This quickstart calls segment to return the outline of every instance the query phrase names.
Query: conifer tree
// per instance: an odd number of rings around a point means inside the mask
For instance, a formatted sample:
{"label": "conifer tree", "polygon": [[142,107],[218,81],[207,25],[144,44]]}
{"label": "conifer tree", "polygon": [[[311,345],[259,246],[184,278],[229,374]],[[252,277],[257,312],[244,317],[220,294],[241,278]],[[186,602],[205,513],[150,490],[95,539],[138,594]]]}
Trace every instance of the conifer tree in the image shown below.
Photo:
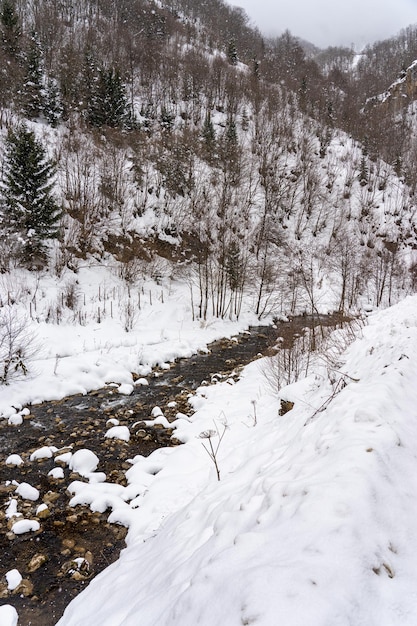
{"label": "conifer tree", "polygon": [[125,126],[129,118],[127,110],[127,101],[124,86],[120,77],[120,73],[112,68],[108,69],[100,68],[94,80],[89,96],[88,103],[88,119],[91,125],[96,127],[107,126],[112,128]]}
{"label": "conifer tree", "polygon": [[56,127],[63,113],[63,108],[60,97],[60,94],[57,82],[55,79],[49,78],[47,83],[45,99],[44,106],[44,113],[46,119],[52,127]]}
{"label": "conifer tree", "polygon": [[216,144],[216,138],[214,126],[211,118],[211,114],[209,109],[206,114],[202,130],[202,134],[204,155],[208,162],[212,164],[215,160]]}
{"label": "conifer tree", "polygon": [[229,61],[231,65],[237,65],[238,61],[238,57],[235,39],[230,39],[228,43],[227,52],[227,56]]}
{"label": "conifer tree", "polygon": [[16,10],[15,3],[11,0],[3,0],[0,10],[1,34],[1,43],[4,50],[12,56],[16,56],[19,46],[19,40],[21,36],[21,30],[19,17]]}
{"label": "conifer tree", "polygon": [[21,92],[21,99],[22,109],[25,115],[30,119],[36,119],[44,112],[45,104],[45,90],[43,84],[43,57],[41,45],[38,37],[36,33],[32,32],[28,49],[25,58],[25,73],[23,85]]}
{"label": "conifer tree", "polygon": [[2,223],[4,230],[12,241],[20,243],[15,248],[25,264],[31,267],[46,258],[46,240],[57,237],[57,223],[60,217],[60,211],[56,200],[53,194],[53,180],[55,172],[55,164],[48,159],[43,145],[36,139],[35,134],[23,124],[15,129],[10,129],[7,136],[6,142],[4,176],[2,182],[2,206],[3,210]]}

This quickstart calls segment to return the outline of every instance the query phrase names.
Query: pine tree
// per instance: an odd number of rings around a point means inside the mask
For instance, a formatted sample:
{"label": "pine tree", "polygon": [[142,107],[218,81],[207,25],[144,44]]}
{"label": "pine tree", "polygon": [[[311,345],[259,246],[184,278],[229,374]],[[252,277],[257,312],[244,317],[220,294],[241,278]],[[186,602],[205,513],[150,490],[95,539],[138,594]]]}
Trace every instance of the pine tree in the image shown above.
{"label": "pine tree", "polygon": [[129,116],[127,110],[127,101],[124,86],[121,79],[120,74],[117,70],[111,69],[100,68],[94,80],[88,99],[88,119],[91,125],[97,127],[106,126],[114,128],[126,126],[129,120]]}
{"label": "pine tree", "polygon": [[0,11],[0,20],[2,29],[1,36],[1,41],[3,49],[13,57],[17,54],[19,47],[19,40],[21,36],[20,20],[16,10],[15,3],[11,0],[3,0]]}
{"label": "pine tree", "polygon": [[210,146],[214,144],[216,138],[215,136],[215,132],[212,120],[210,111],[208,110],[205,117],[202,134],[205,141]]}
{"label": "pine tree", "polygon": [[61,102],[59,88],[56,80],[49,78],[47,84],[46,91],[46,95],[44,105],[44,113],[46,119],[52,127],[56,127],[63,114],[63,107]]}
{"label": "pine tree", "polygon": [[46,251],[45,240],[57,237],[57,223],[60,217],[60,211],[52,191],[55,172],[55,164],[47,158],[43,145],[36,139],[35,134],[22,125],[13,130],[9,130],[6,141],[4,176],[2,182],[3,208],[2,224],[8,236],[14,241],[18,241],[23,262],[31,267],[46,259]]}
{"label": "pine tree", "polygon": [[231,65],[237,65],[238,61],[238,57],[236,45],[236,41],[233,39],[231,39],[228,44],[227,51],[227,56],[229,61]]}
{"label": "pine tree", "polygon": [[43,84],[43,55],[41,45],[38,37],[36,33],[32,32],[29,45],[25,59],[25,73],[23,85],[21,92],[21,99],[22,109],[25,115],[30,119],[38,119],[44,111],[45,107],[45,90]]}
{"label": "pine tree", "polygon": [[364,152],[362,156],[360,164],[359,179],[360,185],[363,186],[367,185],[369,178],[369,173],[367,159]]}

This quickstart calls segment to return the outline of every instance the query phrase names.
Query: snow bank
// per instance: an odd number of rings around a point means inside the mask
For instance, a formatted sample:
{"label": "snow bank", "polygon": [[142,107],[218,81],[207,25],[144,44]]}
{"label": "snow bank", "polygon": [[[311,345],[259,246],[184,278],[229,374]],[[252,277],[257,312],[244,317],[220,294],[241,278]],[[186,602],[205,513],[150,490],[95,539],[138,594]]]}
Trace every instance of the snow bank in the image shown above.
{"label": "snow bank", "polygon": [[[137,508],[125,508],[130,526],[126,547],[119,559],[89,584],[88,588],[70,604],[58,626],[137,626],[164,626],[271,625],[348,626],[415,626],[417,611],[417,571],[415,566],[417,503],[417,430],[415,388],[417,377],[417,297],[412,297],[386,311],[371,316],[361,338],[354,342],[341,360],[339,393],[335,393],[324,370],[319,368],[297,391],[295,408],[279,418],[277,399],[268,394],[260,360],[247,367],[237,385],[220,384],[200,390],[196,403],[199,408],[190,421],[177,420],[187,443],[169,451],[159,450],[147,459],[136,457],[127,475]],[[216,481],[215,468],[198,435],[207,428],[224,434],[217,456],[222,481]],[[257,419],[252,415],[255,401]]]}

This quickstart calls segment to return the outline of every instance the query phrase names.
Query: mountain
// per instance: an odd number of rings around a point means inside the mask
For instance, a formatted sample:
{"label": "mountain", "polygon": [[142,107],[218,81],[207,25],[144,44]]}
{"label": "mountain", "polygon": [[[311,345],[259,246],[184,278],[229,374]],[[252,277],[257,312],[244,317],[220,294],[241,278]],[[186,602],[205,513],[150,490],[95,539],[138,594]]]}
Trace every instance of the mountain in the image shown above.
{"label": "mountain", "polygon": [[[173,360],[206,350],[211,341],[240,332],[252,325],[303,314],[319,325],[312,338],[305,334],[292,350],[277,349],[278,359],[254,362],[237,381],[205,387],[182,401],[191,407],[189,418],[178,410],[173,426],[179,447],[160,450],[150,457],[131,456],[123,487],[97,476],[68,484],[72,505],[111,508],[110,522],[129,526],[128,549],[68,610],[61,624],[137,624],[137,613],[144,624],[271,624],[281,608],[285,622],[394,624],[397,615],[409,626],[415,621],[412,590],[414,576],[407,543],[412,534],[414,485],[403,478],[414,474],[412,445],[413,335],[416,279],[417,218],[416,214],[417,148],[414,74],[417,55],[417,26],[366,48],[358,55],[346,48],[315,49],[288,32],[269,40],[251,27],[244,11],[217,0],[109,0],[47,1],[3,0],[0,7],[0,229],[0,427],[24,429],[33,404],[112,385],[121,396],[127,395],[158,367],[165,370]],[[362,334],[362,322],[355,322],[328,338],[321,321],[328,312],[365,321],[371,310],[390,308],[372,315]],[[0,589],[9,604],[0,609],[0,621],[15,626],[14,597],[8,580]],[[11,495],[1,528],[29,510]],[[272,368],[277,389],[271,390],[263,368]],[[404,533],[394,522],[406,513]],[[42,530],[36,518],[24,531]],[[160,407],[150,421],[165,419]]]}

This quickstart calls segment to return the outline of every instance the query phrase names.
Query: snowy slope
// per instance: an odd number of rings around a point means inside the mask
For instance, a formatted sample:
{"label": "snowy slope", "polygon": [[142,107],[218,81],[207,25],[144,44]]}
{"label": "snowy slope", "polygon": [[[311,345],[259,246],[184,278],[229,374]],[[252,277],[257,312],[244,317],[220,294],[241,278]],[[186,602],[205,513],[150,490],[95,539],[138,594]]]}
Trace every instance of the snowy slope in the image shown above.
{"label": "snowy slope", "polygon": [[[191,421],[177,427],[186,444],[172,450],[158,451],[148,459],[136,458],[128,475],[131,486],[146,483],[138,508],[129,510],[128,545],[119,560],[97,577],[68,607],[58,626],[137,626],[200,625],[319,626],[414,626],[417,622],[416,522],[417,516],[417,422],[416,395],[417,365],[417,297],[411,297],[388,310],[372,315],[360,338],[351,345],[340,364],[346,386],[326,404],[333,391],[323,369],[317,368],[315,375],[282,391],[282,395],[296,401],[293,410],[279,418],[277,400],[269,394],[259,360],[247,368],[237,385],[222,384],[201,389],[195,401],[197,411]],[[213,465],[204,450],[199,433],[213,426],[213,419],[222,433],[222,422],[228,426],[217,455],[222,478],[218,483]],[[123,513],[116,504],[112,515],[114,520]],[[325,403],[327,408],[314,414]]]}

